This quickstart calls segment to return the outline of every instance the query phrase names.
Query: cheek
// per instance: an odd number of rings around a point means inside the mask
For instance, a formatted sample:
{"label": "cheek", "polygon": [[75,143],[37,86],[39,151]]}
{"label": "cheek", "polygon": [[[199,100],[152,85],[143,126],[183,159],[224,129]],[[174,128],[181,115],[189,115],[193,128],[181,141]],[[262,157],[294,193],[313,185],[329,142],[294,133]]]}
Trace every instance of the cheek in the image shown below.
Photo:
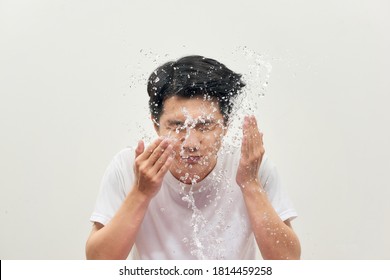
{"label": "cheek", "polygon": [[182,144],[178,141],[177,141],[173,148],[173,149],[175,156],[176,159],[180,157],[180,153],[182,148],[181,145]]}
{"label": "cheek", "polygon": [[211,153],[216,153],[220,149],[223,137],[222,132],[215,132],[210,134],[205,137],[205,144],[207,145],[208,149]]}
{"label": "cheek", "polygon": [[164,129],[160,128],[158,132],[159,136],[161,136],[170,137],[170,133],[171,134],[169,130]]}
{"label": "cheek", "polygon": [[185,139],[186,133],[185,131],[178,131],[180,132],[173,130],[169,130],[167,133],[167,135],[170,135],[168,136],[176,141],[183,141]]}

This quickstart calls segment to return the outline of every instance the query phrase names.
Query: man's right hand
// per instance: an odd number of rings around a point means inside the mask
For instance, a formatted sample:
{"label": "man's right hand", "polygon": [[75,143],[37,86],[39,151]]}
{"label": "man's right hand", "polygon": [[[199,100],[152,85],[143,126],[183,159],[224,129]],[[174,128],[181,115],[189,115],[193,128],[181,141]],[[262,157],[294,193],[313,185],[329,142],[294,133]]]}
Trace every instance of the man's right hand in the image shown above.
{"label": "man's right hand", "polygon": [[139,141],[138,145],[135,151],[135,156],[134,171],[135,175],[134,188],[127,196],[119,209],[111,220],[104,226],[95,222],[89,238],[86,245],[86,253],[87,259],[126,259],[128,256],[135,242],[138,231],[148,208],[148,203],[161,187],[163,179],[170,167],[173,161],[172,153],[173,149],[172,140],[161,138],[157,138],[150,146],[145,149],[143,141]]}
{"label": "man's right hand", "polygon": [[150,199],[155,196],[161,187],[163,179],[170,167],[173,161],[173,154],[172,156],[173,147],[172,140],[161,137],[157,139],[145,149],[143,140],[139,141],[135,153],[134,173],[135,175],[135,189],[146,195]]}

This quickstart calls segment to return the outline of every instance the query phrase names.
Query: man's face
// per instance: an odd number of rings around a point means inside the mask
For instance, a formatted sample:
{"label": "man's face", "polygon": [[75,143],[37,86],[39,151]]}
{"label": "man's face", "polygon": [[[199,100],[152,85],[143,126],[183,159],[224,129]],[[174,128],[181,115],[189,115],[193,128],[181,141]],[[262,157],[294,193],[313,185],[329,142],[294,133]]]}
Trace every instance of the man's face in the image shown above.
{"label": "man's face", "polygon": [[198,182],[205,178],[213,169],[217,161],[217,153],[221,146],[222,139],[226,132],[223,120],[223,116],[220,111],[218,102],[213,99],[206,100],[202,97],[186,98],[175,96],[165,99],[163,111],[160,118],[159,125],[155,127],[159,136],[166,136],[170,138],[175,142],[174,147],[174,161],[170,169],[171,173],[178,179],[187,184]]}

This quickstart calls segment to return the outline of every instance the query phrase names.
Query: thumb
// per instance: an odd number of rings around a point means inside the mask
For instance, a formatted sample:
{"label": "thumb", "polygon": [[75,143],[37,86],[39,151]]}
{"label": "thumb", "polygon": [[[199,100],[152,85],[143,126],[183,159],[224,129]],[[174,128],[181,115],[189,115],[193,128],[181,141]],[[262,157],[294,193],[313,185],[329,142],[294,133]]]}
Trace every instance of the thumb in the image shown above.
{"label": "thumb", "polygon": [[136,158],[141,154],[144,152],[144,144],[143,140],[140,140],[138,143],[137,148],[135,150],[135,158]]}

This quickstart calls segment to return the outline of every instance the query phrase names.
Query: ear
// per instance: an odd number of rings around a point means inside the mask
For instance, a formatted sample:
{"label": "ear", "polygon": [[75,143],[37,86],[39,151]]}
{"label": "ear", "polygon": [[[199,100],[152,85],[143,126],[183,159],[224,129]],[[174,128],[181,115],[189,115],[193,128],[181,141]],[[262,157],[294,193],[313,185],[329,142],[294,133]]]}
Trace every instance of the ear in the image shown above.
{"label": "ear", "polygon": [[227,125],[223,127],[223,136],[226,136],[228,129],[228,125]]}
{"label": "ear", "polygon": [[222,124],[223,136],[226,136],[228,129],[230,123],[228,121],[224,120],[223,120]]}
{"label": "ear", "polygon": [[152,115],[150,117],[153,123],[154,127],[155,130],[158,135],[160,136],[160,132],[159,127],[160,125],[159,124]]}

